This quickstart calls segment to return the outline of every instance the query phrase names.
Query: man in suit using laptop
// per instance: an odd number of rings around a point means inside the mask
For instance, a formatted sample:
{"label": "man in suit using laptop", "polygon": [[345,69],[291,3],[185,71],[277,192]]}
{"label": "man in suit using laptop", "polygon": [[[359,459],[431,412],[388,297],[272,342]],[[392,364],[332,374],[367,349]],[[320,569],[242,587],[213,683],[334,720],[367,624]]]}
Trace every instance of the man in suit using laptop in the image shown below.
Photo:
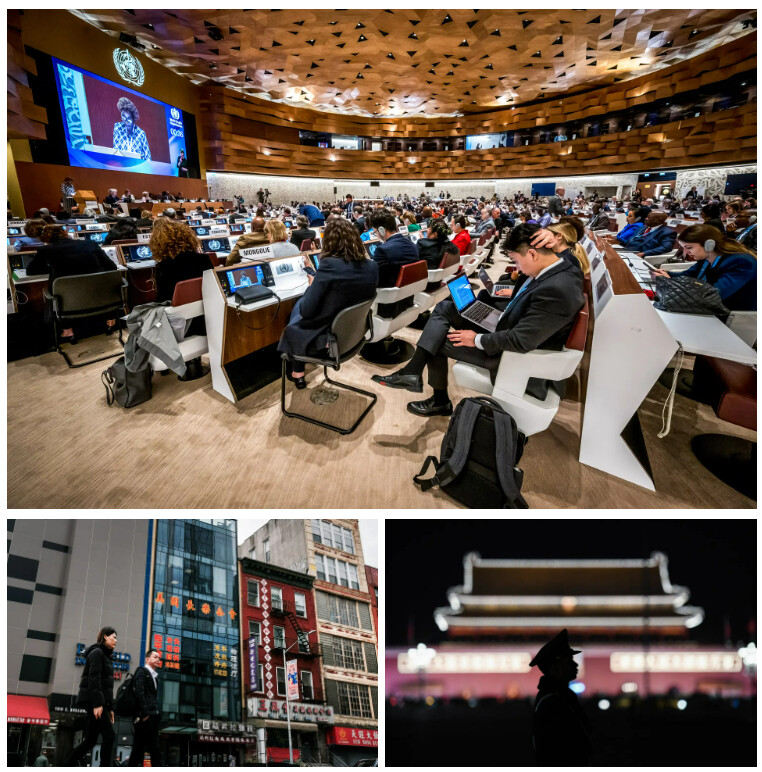
{"label": "man in suit using laptop", "polygon": [[[428,366],[428,382],[435,392],[429,399],[408,403],[408,411],[420,416],[451,415],[453,410],[447,391],[448,357],[488,369],[493,383],[499,366],[502,351],[526,352],[539,348],[559,350],[564,346],[579,310],[584,306],[583,277],[569,262],[561,259],[548,247],[533,246],[532,241],[541,231],[538,225],[524,224],[512,229],[504,248],[516,262],[523,275],[515,285],[511,299],[505,307],[494,333],[489,333],[461,317],[451,299],[439,301],[425,326],[412,359],[399,371],[390,375],[376,375],[371,379],[383,385],[419,393],[423,391],[423,369]],[[499,300],[493,299],[492,304],[499,308]]]}

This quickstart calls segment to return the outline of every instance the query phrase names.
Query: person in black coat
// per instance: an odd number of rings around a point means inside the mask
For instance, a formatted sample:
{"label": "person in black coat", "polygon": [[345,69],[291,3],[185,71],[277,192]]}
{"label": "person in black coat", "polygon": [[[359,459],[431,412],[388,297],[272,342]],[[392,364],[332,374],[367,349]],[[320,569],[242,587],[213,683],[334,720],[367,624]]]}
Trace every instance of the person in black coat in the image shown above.
{"label": "person in black coat", "polygon": [[[58,277],[114,271],[118,268],[96,242],[82,239],[69,239],[63,226],[49,225],[44,228],[40,237],[45,246],[39,248],[27,269],[27,275],[49,275],[49,292],[53,295],[53,283]],[[61,330],[61,339],[73,343],[77,340],[72,327]],[[51,306],[45,305],[45,321],[50,324],[54,319]],[[116,320],[108,320],[109,327],[113,327]]]}
{"label": "person in black coat", "polygon": [[408,403],[408,411],[423,417],[452,414],[452,406],[447,391],[448,357],[487,369],[494,384],[503,350],[524,353],[539,348],[561,351],[584,302],[582,273],[567,261],[561,259],[549,248],[532,246],[531,241],[541,229],[536,225],[520,225],[513,229],[504,247],[524,275],[517,282],[507,307],[499,300],[492,300],[492,305],[503,311],[495,332],[491,333],[461,317],[451,299],[442,300],[435,307],[419,339],[413,358],[399,371],[390,375],[373,375],[372,380],[383,385],[421,393],[423,389],[423,369],[428,367],[428,381],[435,393],[430,399]]}
{"label": "person in black coat", "polygon": [[385,243],[377,246],[372,259],[379,265],[379,288],[395,286],[399,273],[400,266],[421,260],[417,246],[404,236],[398,233],[395,216],[390,212],[382,210],[373,214],[371,218],[371,224]]}
{"label": "person in black coat", "polygon": [[579,653],[568,645],[568,631],[564,629],[543,647],[531,662],[530,666],[537,666],[543,674],[538,685],[538,692],[534,706],[532,728],[532,743],[538,766],[568,767],[573,766],[590,766],[593,748],[591,738],[592,728],[574,692],[569,689],[568,684],[575,679],[578,673],[578,667],[572,656]]}
{"label": "person in black coat", "polygon": [[159,742],[159,730],[160,712],[158,698],[158,669],[161,665],[161,655],[154,649],[150,649],[145,656],[145,666],[137,669],[134,675],[135,682],[134,686],[139,705],[138,714],[134,720],[134,739],[129,761],[129,766],[143,766],[144,754],[147,749],[150,754],[151,760],[151,766],[161,766]]}
{"label": "person in black coat", "polygon": [[117,240],[137,240],[137,227],[136,220],[131,217],[125,217],[119,219],[114,223],[105,237],[104,244],[108,245]]}
{"label": "person in black coat", "polygon": [[97,643],[90,646],[84,652],[85,664],[77,698],[77,705],[87,708],[87,723],[83,741],[73,749],[64,766],[77,766],[83,757],[96,745],[99,734],[102,738],[100,766],[112,766],[113,745],[115,740],[113,702],[113,688],[114,682],[112,660],[117,641],[117,634],[115,628],[106,626],[98,632]]}
{"label": "person in black coat", "polygon": [[287,354],[292,361],[292,372],[287,376],[300,388],[305,388],[304,370],[299,360],[299,355],[320,356],[325,355],[328,342],[328,334],[333,320],[340,311],[374,297],[378,283],[378,265],[368,257],[358,232],[347,219],[330,220],[325,227],[322,250],[319,260],[319,267],[314,277],[308,277],[310,285],[292,311],[289,324],[283,332],[277,349],[280,353]]}
{"label": "person in black coat", "polygon": [[291,231],[290,242],[300,248],[303,241],[308,239],[312,240],[316,238],[317,234],[316,232],[308,227],[309,223],[308,218],[304,215],[299,215],[296,220],[298,227],[296,230]]}

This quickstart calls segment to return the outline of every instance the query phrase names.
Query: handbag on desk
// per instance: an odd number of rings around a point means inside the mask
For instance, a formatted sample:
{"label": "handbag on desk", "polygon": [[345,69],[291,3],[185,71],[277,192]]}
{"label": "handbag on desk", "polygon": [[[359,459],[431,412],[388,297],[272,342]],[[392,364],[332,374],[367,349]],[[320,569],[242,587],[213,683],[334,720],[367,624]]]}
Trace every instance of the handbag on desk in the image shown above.
{"label": "handbag on desk", "polygon": [[654,292],[657,297],[654,308],[668,312],[702,315],[714,315],[724,322],[730,313],[729,309],[723,304],[719,291],[712,285],[693,276],[678,276],[673,278],[657,277],[654,286]]}

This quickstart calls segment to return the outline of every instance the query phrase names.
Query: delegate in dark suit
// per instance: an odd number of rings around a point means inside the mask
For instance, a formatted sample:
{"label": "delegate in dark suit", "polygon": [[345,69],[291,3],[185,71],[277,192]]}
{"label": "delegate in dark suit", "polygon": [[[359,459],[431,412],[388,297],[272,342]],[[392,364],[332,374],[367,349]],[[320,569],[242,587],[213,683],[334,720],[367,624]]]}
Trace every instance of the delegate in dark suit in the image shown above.
{"label": "delegate in dark suit", "polygon": [[652,256],[665,254],[669,252],[673,249],[677,236],[676,232],[664,226],[660,226],[655,228],[647,229],[640,234],[631,239],[627,244],[627,249],[634,252],[641,253],[645,256]]}
{"label": "delegate in dark suit", "polygon": [[369,259],[358,262],[329,256],[320,259],[320,265],[311,284],[292,312],[291,321],[284,331],[278,345],[278,351],[297,359],[301,356],[321,356],[325,354],[330,326],[338,313],[344,309],[374,297],[378,283],[378,265]]}
{"label": "delegate in dark suit", "polygon": [[[147,667],[139,667],[135,672],[134,677],[135,681],[134,688],[139,705],[138,714],[135,718],[133,726],[134,730],[133,748],[130,755],[129,766],[143,766],[145,751],[150,752],[151,766],[160,766],[159,730],[160,712],[157,691],[158,674]],[[159,658],[156,652],[152,651],[146,659],[146,664],[158,664]]]}
{"label": "delegate in dark suit", "polygon": [[27,268],[27,275],[49,274],[49,288],[51,292],[54,280],[59,277],[118,270],[115,264],[95,242],[78,239],[70,239],[65,237],[46,246],[40,247],[36,255]]}
{"label": "delegate in dark suit", "polygon": [[[428,382],[433,389],[447,389],[448,358],[464,361],[489,370],[493,384],[500,364],[500,355],[504,350],[524,353],[537,349],[561,350],[566,342],[577,314],[583,305],[583,279],[580,271],[567,261],[560,260],[524,287],[530,277],[522,276],[514,288],[512,301],[508,304],[494,333],[489,333],[460,316],[452,300],[444,300],[437,304],[418,341],[418,346],[433,355],[428,364]],[[475,330],[482,333],[478,339],[481,347],[454,346],[446,337],[451,328]],[[498,301],[492,304],[499,307]]]}
{"label": "delegate in dark suit", "polygon": [[379,277],[378,288],[393,287],[397,280],[400,266],[420,260],[417,246],[400,234],[393,234],[384,243],[377,246],[373,259],[378,264],[379,270]]}

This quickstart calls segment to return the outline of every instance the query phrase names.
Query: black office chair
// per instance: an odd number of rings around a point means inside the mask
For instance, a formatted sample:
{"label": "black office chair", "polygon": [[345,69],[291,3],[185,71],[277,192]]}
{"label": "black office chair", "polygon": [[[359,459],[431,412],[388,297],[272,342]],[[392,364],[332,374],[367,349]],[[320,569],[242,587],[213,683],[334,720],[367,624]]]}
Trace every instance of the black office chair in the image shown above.
{"label": "black office chair", "polygon": [[[126,314],[128,309],[128,284],[119,271],[107,271],[99,273],[58,277],[53,281],[52,294],[46,288],[43,294],[49,305],[53,318],[53,327],[56,350],[64,357],[69,368],[75,368],[118,356],[121,353],[111,354],[74,365],[60,346],[59,325],[69,326],[73,321],[91,317]],[[118,331],[119,342],[124,346],[121,327]]]}
{"label": "black office chair", "polygon": [[330,328],[327,357],[314,357],[300,356],[298,361],[323,365],[325,381],[330,384],[371,398],[371,401],[351,427],[346,429],[297,413],[288,411],[285,404],[286,386],[287,379],[286,374],[287,363],[292,357],[286,353],[282,355],[281,407],[283,415],[296,418],[333,430],[341,434],[350,434],[355,430],[377,401],[377,394],[329,379],[327,372],[328,366],[338,371],[341,364],[355,356],[366,342],[367,332],[373,333],[372,316],[373,297],[367,301],[342,310],[335,318]]}

